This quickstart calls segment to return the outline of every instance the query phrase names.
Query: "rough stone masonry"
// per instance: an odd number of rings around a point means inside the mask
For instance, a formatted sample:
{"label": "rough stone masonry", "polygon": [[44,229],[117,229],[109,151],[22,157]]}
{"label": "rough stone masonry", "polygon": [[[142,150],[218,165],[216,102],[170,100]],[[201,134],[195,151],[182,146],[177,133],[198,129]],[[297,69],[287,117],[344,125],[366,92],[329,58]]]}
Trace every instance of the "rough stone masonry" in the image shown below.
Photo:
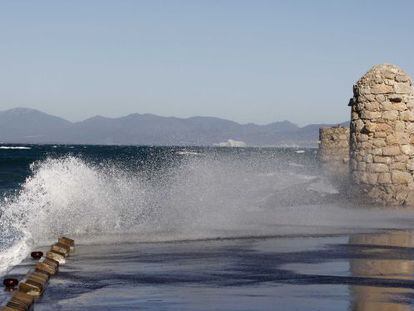
{"label": "rough stone masonry", "polygon": [[414,183],[413,179],[414,167],[414,92],[411,78],[399,67],[387,64],[373,66],[354,86],[354,97],[349,101],[352,108],[350,131],[350,166],[352,185],[356,187],[358,191],[372,202],[388,205],[409,205],[414,206]]}
{"label": "rough stone masonry", "polygon": [[321,128],[319,130],[319,146],[318,155],[321,166],[323,172],[338,185],[345,184],[348,179],[349,173],[349,143],[350,131],[348,127],[335,126],[337,127]]}

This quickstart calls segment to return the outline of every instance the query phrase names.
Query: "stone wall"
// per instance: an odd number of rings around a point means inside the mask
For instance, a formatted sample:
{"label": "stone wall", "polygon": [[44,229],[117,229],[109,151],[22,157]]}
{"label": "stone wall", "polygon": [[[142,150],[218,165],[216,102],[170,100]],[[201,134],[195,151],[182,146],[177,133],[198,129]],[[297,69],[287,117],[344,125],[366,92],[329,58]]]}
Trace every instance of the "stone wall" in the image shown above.
{"label": "stone wall", "polygon": [[349,141],[350,133],[349,128],[336,126],[338,127],[322,128],[319,129],[319,148],[318,153],[319,159],[323,173],[335,181],[342,183],[346,182],[348,180],[349,172]]}
{"label": "stone wall", "polygon": [[353,183],[364,196],[369,198],[369,201],[389,205],[414,205],[414,183],[413,179],[414,163],[414,95],[411,78],[402,70],[396,66],[387,64],[376,65],[364,75],[354,86],[354,96],[349,103],[352,108],[351,122],[350,155],[351,176]]}

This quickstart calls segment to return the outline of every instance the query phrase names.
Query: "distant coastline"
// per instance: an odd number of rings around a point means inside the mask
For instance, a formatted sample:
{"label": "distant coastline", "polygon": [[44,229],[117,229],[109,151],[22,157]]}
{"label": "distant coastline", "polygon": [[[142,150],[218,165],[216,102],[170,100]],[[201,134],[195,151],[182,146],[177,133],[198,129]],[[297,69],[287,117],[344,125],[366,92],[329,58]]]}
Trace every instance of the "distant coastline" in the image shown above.
{"label": "distant coastline", "polygon": [[135,145],[198,146],[228,146],[287,147],[316,147],[318,142],[318,131],[320,127],[334,124],[312,124],[300,127],[289,121],[281,121],[263,125],[259,125],[251,123],[243,124],[228,120],[212,117],[195,117],[187,118],[165,117],[149,114],[132,114],[118,118],[109,118],[98,116],[79,122],[72,122],[37,110],[25,108],[16,108],[0,112],[0,142],[14,144],[77,144],[100,145]]}

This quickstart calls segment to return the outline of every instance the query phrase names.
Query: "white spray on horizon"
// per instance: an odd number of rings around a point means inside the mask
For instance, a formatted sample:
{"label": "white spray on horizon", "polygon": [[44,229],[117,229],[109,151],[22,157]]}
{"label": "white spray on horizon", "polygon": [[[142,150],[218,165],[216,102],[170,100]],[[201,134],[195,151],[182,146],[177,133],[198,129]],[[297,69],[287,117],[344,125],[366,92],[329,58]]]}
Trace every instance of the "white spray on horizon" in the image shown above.
{"label": "white spray on horizon", "polygon": [[[367,228],[407,226],[414,222],[414,216],[409,212],[397,212],[348,209],[331,204],[310,203],[306,188],[322,199],[325,194],[319,177],[304,174],[301,167],[282,164],[274,166],[275,162],[263,163],[263,159],[226,159],[204,156],[191,157],[179,164],[149,178],[145,172],[132,172],[114,165],[95,165],[71,156],[57,159],[49,159],[32,165],[32,173],[15,196],[6,198],[0,206],[0,236],[3,242],[0,251],[0,271],[22,260],[33,245],[45,243],[63,234],[79,237],[82,242],[104,242],[109,235],[124,236],[130,234],[140,241],[155,241],[256,236],[282,234],[285,226],[302,226],[306,232],[306,226],[354,227]],[[332,193],[332,186],[327,193]]]}

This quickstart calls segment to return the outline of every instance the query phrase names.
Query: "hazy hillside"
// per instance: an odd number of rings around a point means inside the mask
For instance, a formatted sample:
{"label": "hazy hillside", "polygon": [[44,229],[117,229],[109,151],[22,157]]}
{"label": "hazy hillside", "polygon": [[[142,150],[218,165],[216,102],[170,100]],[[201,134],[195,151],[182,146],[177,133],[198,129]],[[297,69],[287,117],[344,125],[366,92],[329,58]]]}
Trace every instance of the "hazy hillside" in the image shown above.
{"label": "hazy hillside", "polygon": [[11,142],[27,142],[46,143],[55,139],[55,135],[60,136],[72,126],[72,123],[61,118],[50,115],[36,110],[23,108],[17,108],[5,111],[0,111],[0,141]]}
{"label": "hazy hillside", "polygon": [[0,112],[0,142],[9,143],[51,143],[74,144],[91,144],[156,145],[213,145],[231,139],[244,142],[251,146],[317,146],[318,130],[321,124],[305,126],[301,128],[288,121],[275,122],[267,125],[241,124],[232,121],[211,117],[196,117],[188,118],[162,117],[150,114],[133,114],[119,118],[107,118],[98,116],[79,122],[71,122],[36,110],[24,108],[18,108]]}

